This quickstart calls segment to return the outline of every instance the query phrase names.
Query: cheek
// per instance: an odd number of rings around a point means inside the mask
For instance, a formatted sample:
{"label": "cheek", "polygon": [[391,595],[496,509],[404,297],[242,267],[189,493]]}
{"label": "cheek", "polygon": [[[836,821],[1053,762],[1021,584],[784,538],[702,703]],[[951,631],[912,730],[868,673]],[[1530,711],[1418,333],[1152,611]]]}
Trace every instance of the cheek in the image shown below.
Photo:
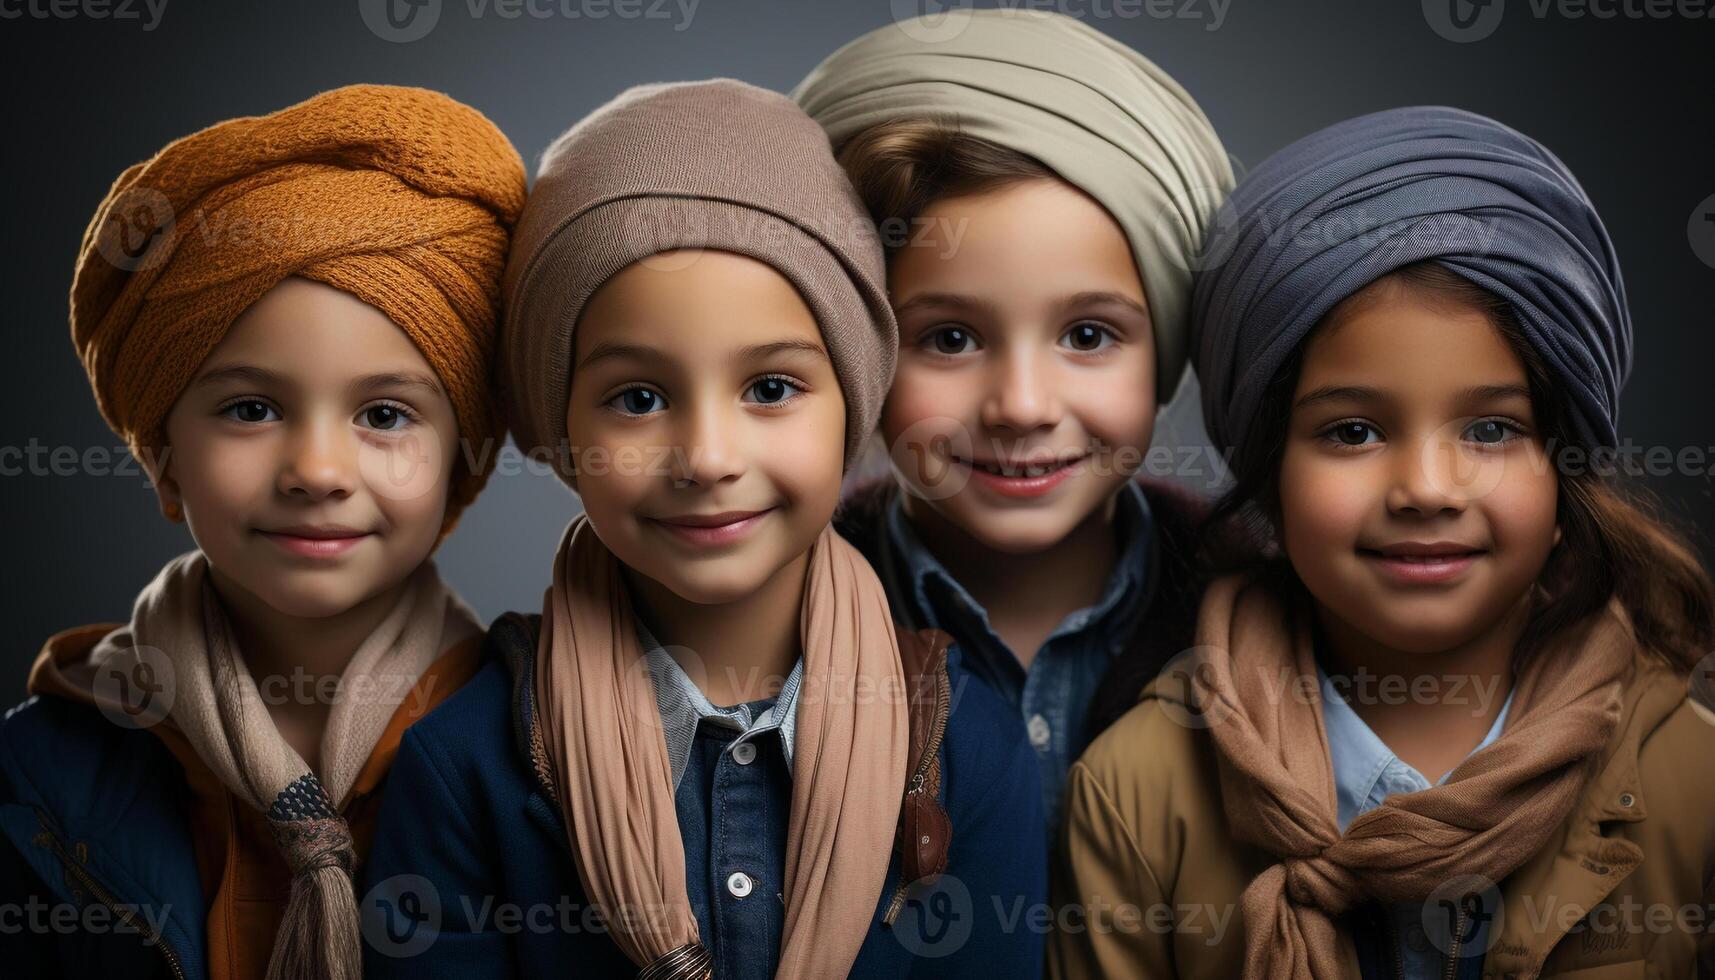
{"label": "cheek", "polygon": [[1152,437],[1156,411],[1153,380],[1147,369],[1151,367],[1147,358],[1131,357],[1126,362],[1068,376],[1062,390],[1068,404],[1088,434],[1110,445],[1146,448]]}
{"label": "cheek", "polygon": [[265,437],[223,437],[191,426],[187,431],[169,432],[169,472],[178,485],[187,515],[194,520],[199,513],[205,516],[204,529],[213,530],[205,518],[209,516],[230,514],[265,500],[272,493],[277,467],[271,440]]}
{"label": "cheek", "polygon": [[758,431],[757,453],[752,462],[766,473],[777,491],[810,517],[821,514],[821,524],[830,519],[838,500],[843,472],[844,450],[844,406],[839,399],[825,399],[790,419],[764,425]]}
{"label": "cheek", "polygon": [[921,434],[928,436],[953,436],[975,422],[983,397],[979,372],[964,370],[938,370],[916,362],[911,354],[902,351],[900,366],[883,407],[880,429],[889,446],[893,446],[903,437]]}
{"label": "cheek", "polygon": [[1295,564],[1301,560],[1314,561],[1320,556],[1349,552],[1368,514],[1379,505],[1379,495],[1370,486],[1363,467],[1344,460],[1341,465],[1317,457],[1309,450],[1290,446],[1285,453],[1280,467],[1279,490],[1283,542]]}
{"label": "cheek", "polygon": [[577,492],[584,509],[594,524],[616,530],[624,524],[627,515],[647,499],[653,485],[670,479],[672,457],[639,441],[617,437],[615,433],[583,433],[584,442],[574,433],[571,444],[577,449],[572,461],[578,471]]}
{"label": "cheek", "polygon": [[377,506],[395,528],[403,530],[425,525],[436,534],[443,518],[459,449],[455,435],[449,432],[415,431],[392,437],[355,436],[359,475]]}
{"label": "cheek", "polygon": [[1511,467],[1495,488],[1481,499],[1481,505],[1498,546],[1504,551],[1510,550],[1525,555],[1545,555],[1552,546],[1558,513],[1558,483],[1556,475],[1543,461],[1540,466]]}

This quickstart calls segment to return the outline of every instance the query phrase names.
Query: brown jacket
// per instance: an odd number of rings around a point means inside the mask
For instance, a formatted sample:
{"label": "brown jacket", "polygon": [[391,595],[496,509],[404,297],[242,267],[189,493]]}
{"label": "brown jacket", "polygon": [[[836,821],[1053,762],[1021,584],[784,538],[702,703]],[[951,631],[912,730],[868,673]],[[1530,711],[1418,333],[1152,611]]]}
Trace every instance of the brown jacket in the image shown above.
{"label": "brown jacket", "polygon": [[[204,894],[211,896],[206,919],[209,980],[263,980],[289,892],[290,873],[274,842],[265,815],[238,803],[201,759],[187,739],[169,721],[151,727],[183,767],[188,792],[187,807]],[[367,856],[381,800],[381,788],[406,728],[460,688],[480,667],[481,632],[446,650],[421,677],[411,693],[402,700],[339,809],[349,825],[360,862]],[[32,668],[29,692],[94,704],[85,688],[67,681],[58,668],[85,659],[92,648],[119,624],[101,624],[63,631],[48,640]]]}
{"label": "brown jacket", "polygon": [[[1590,782],[1551,844],[1499,884],[1503,904],[1483,966],[1483,977],[1507,980],[1552,976],[1592,980],[1694,977],[1715,977],[1715,756],[1715,714],[1689,700],[1687,678],[1653,659],[1642,660],[1626,691],[1623,721]],[[1252,878],[1274,862],[1271,855],[1233,841],[1225,818],[1212,739],[1160,680],[1146,688],[1140,703],[1097,740],[1070,772],[1055,889],[1061,927],[1049,942],[1050,977],[1171,977],[1228,980],[1242,975],[1245,939],[1239,897]],[[1355,953],[1347,940],[1347,978],[1359,977]]]}

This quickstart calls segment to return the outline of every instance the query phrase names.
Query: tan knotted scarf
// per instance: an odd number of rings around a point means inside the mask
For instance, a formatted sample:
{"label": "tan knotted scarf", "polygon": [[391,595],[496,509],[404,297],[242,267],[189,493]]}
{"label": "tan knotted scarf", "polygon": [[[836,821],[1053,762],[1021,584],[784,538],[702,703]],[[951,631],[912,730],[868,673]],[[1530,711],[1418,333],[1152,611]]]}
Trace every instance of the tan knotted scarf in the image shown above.
{"label": "tan knotted scarf", "polygon": [[[236,647],[229,622],[208,578],[206,559],[199,550],[170,561],[137,598],[130,623],[102,639],[79,672],[88,676],[115,667],[132,677],[145,661],[158,689],[171,698],[166,721],[179,729],[226,789],[250,807],[265,813],[293,877],[286,910],[274,943],[267,974],[270,980],[358,980],[361,974],[359,916],[353,885],[356,860],[350,833],[336,805],[351,788],[402,698],[444,649],[482,631],[473,613],[440,579],[431,561],[413,573],[401,598],[350,659],[326,725],[319,778],[275,728],[257,684]],[[93,684],[98,704],[113,697]]]}
{"label": "tan knotted scarf", "polygon": [[1309,610],[1292,608],[1270,587],[1234,575],[1214,582],[1200,607],[1198,668],[1184,695],[1207,720],[1214,741],[1227,820],[1235,837],[1281,858],[1249,884],[1241,898],[1247,937],[1246,980],[1330,978],[1342,975],[1342,952],[1333,918],[1370,899],[1386,902],[1423,901],[1441,884],[1465,874],[1499,881],[1535,854],[1564,819],[1592,771],[1591,763],[1620,722],[1620,692],[1637,650],[1625,613],[1616,605],[1590,620],[1580,632],[1520,663],[1508,726],[1498,740],[1469,757],[1439,787],[1393,797],[1354,819],[1343,836],[1337,829],[1335,788],[1317,684],[1298,681],[1316,677]]}
{"label": "tan knotted scarf", "polygon": [[[546,596],[535,683],[545,747],[582,883],[624,953],[650,976],[707,977],[709,962],[687,894],[685,854],[677,821],[671,772],[654,693],[645,667],[621,566],[582,515],[566,531],[556,557],[553,585]],[[896,634],[882,586],[860,554],[829,528],[811,547],[801,619],[804,676],[798,697],[785,889],[785,917],[779,977],[847,976],[870,926],[889,864],[907,766],[908,713]]]}

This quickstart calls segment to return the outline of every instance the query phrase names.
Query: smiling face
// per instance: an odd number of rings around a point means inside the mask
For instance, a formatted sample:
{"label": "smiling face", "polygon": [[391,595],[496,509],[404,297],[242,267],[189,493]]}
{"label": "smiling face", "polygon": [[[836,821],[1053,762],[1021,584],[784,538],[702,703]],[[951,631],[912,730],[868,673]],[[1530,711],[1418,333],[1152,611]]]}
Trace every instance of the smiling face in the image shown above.
{"label": "smiling face", "polygon": [[829,523],[838,501],[844,456],[845,403],[815,318],[793,285],[771,266],[754,259],[721,251],[667,252],[630,265],[599,288],[578,320],[566,426],[578,469],[576,487],[595,532],[622,563],[687,601],[710,604],[743,599],[804,555]]}
{"label": "smiling face", "polygon": [[285,615],[308,618],[336,615],[396,587],[429,556],[440,534],[459,433],[452,405],[433,370],[402,330],[379,310],[332,286],[293,276],[274,287],[240,316],[195,374],[165,422],[169,452],[157,488],[167,509],[181,508],[198,546],[208,558],[217,585],[234,602],[255,598]]}
{"label": "smiling face", "polygon": [[1100,512],[1142,463],[1155,420],[1155,365],[1151,324],[1134,257],[1122,229],[1097,202],[1058,179],[1037,178],[934,202],[917,224],[941,240],[913,242],[898,250],[889,268],[889,285],[901,329],[898,369],[880,425],[907,495],[907,508],[917,522],[959,531],[994,551],[1033,554],[1063,541],[1083,522]]}
{"label": "smiling face", "polygon": [[1465,644],[1493,629],[1529,593],[1557,540],[1557,479],[1533,412],[1526,367],[1486,315],[1476,310],[1428,301],[1422,292],[1385,279],[1346,303],[1308,341],[1292,402],[1278,485],[1280,531],[1286,554],[1325,617],[1393,650],[1428,654]]}

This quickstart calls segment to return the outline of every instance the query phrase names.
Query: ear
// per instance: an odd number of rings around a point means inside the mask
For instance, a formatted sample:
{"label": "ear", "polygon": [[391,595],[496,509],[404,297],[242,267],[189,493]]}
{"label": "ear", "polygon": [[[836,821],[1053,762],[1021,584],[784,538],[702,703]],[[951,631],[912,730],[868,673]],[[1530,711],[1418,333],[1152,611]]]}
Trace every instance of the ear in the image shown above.
{"label": "ear", "polygon": [[1563,538],[1563,534],[1561,525],[1557,524],[1554,529],[1553,542],[1553,546],[1558,547],[1561,543]]}
{"label": "ear", "polygon": [[138,454],[145,461],[141,464],[149,476],[156,492],[161,512],[166,519],[174,523],[182,523],[184,519],[182,492],[172,472],[170,447],[163,447],[159,459],[154,459],[152,453],[146,452]]}

